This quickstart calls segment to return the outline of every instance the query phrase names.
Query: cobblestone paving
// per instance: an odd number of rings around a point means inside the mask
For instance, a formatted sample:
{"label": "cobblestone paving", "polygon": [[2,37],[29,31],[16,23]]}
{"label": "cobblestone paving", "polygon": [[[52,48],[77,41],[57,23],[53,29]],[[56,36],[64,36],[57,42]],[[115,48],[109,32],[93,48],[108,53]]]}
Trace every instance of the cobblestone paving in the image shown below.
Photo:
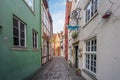
{"label": "cobblestone paving", "polygon": [[60,57],[53,57],[52,61],[44,68],[31,80],[85,80],[81,77],[76,75],[72,68],[70,68],[68,64],[64,58]]}

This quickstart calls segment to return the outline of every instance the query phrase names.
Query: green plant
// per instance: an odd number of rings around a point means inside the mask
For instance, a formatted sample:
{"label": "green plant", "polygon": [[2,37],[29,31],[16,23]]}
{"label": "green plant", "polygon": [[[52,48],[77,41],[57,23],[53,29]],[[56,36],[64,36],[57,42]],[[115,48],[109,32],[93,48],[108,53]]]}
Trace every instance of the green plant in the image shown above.
{"label": "green plant", "polygon": [[77,75],[81,75],[81,71],[78,67],[76,70],[76,73]]}
{"label": "green plant", "polygon": [[78,36],[78,32],[77,31],[73,31],[75,32],[72,32],[72,36],[70,37],[75,38]]}
{"label": "green plant", "polygon": [[71,60],[68,60],[68,63],[70,67],[72,67],[72,63]]}

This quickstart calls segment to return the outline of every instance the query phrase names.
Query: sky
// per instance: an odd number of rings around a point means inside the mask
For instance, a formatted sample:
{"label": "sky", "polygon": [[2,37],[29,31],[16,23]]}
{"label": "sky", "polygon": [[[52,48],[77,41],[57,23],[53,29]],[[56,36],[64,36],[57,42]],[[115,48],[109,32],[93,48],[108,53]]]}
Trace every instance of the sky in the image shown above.
{"label": "sky", "polygon": [[63,31],[63,29],[65,21],[65,12],[66,0],[49,0],[49,8],[53,21],[53,33],[57,33],[58,32]]}

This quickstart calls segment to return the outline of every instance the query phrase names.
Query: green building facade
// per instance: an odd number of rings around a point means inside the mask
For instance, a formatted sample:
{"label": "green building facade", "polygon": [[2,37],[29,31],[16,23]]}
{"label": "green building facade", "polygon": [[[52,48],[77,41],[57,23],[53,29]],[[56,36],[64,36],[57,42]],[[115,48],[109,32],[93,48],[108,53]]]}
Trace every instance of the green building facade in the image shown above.
{"label": "green building facade", "polygon": [[41,17],[40,11],[41,1],[39,0],[1,0],[0,3],[0,80],[23,80],[30,75],[38,70],[41,66],[41,25],[40,21]]}

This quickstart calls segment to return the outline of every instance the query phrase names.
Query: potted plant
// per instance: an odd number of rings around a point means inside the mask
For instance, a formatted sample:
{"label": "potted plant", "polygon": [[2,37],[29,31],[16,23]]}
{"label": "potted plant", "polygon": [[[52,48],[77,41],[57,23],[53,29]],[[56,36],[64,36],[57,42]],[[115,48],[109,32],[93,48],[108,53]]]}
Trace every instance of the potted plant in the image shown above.
{"label": "potted plant", "polygon": [[76,73],[77,75],[81,75],[81,71],[78,67],[76,70]]}
{"label": "potted plant", "polygon": [[68,63],[70,67],[72,67],[72,63],[71,60],[68,60]]}
{"label": "potted plant", "polygon": [[73,31],[75,32],[72,32],[72,36],[71,36],[73,39],[77,37],[78,36],[78,32],[77,31]]}

